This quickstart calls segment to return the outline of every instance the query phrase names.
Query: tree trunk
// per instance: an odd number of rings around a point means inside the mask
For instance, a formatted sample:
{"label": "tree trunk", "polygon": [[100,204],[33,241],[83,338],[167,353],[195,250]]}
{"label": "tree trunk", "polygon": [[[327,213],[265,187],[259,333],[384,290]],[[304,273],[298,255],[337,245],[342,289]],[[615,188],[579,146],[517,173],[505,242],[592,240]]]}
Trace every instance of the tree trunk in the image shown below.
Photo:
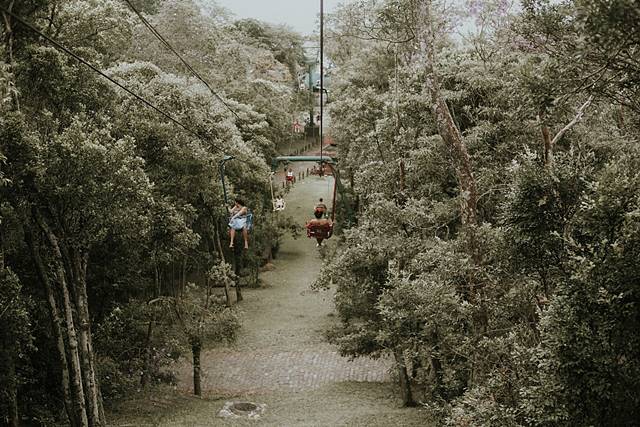
{"label": "tree trunk", "polygon": [[81,425],[81,421],[74,409],[71,397],[68,362],[67,359],[63,331],[63,320],[60,315],[54,291],[51,285],[46,268],[38,248],[35,243],[31,229],[26,225],[25,234],[27,244],[30,249],[36,268],[39,277],[45,288],[47,297],[54,335],[60,363],[61,375],[61,383],[65,409],[69,422],[72,427],[77,427]]}
{"label": "tree trunk", "polygon": [[618,129],[624,133],[625,124],[624,107],[625,106],[621,105],[618,108],[616,116]]}
{"label": "tree trunk", "polygon": [[17,386],[14,355],[15,349],[10,347],[9,348],[5,357],[0,358],[1,362],[3,358],[6,365],[4,368],[7,376],[8,384],[4,385],[6,392],[6,399],[8,408],[8,427],[19,427],[18,399],[17,394]]}
{"label": "tree trunk", "polygon": [[45,234],[52,248],[55,260],[55,275],[62,292],[65,317],[68,340],[68,351],[69,355],[71,384],[73,389],[72,398],[78,414],[79,422],[81,426],[88,426],[89,424],[87,413],[87,409],[82,378],[83,378],[80,361],[78,341],[73,313],[73,308],[66,279],[66,275],[63,266],[63,259],[59,244],[59,240],[48,225],[40,212],[36,210],[35,214],[37,222]]}
{"label": "tree trunk", "polygon": [[[481,255],[476,236],[477,221],[477,204],[478,198],[476,181],[473,172],[470,157],[460,131],[455,122],[447,104],[440,91],[438,76],[435,69],[435,39],[431,11],[431,0],[422,0],[419,5],[419,20],[422,24],[418,32],[418,38],[420,45],[418,64],[425,69],[425,90],[431,95],[433,113],[439,134],[443,140],[452,150],[456,159],[456,172],[460,186],[461,218],[468,241],[468,248],[472,259],[477,266],[481,260]],[[469,302],[475,301],[476,291],[473,278],[471,277],[469,289]]]}
{"label": "tree trunk", "polygon": [[[477,204],[478,200],[477,187],[471,163],[471,159],[461,133],[453,118],[448,106],[440,91],[439,78],[435,69],[435,34],[433,28],[433,18],[431,12],[431,0],[421,0],[419,4],[418,17],[420,23],[417,35],[420,44],[419,59],[419,65],[423,67],[426,75],[425,90],[431,97],[433,113],[439,134],[445,143],[453,151],[456,161],[456,173],[460,184],[462,223],[468,239],[468,249],[474,264],[478,265],[481,260],[481,253],[477,241],[476,231],[478,222],[477,215]],[[442,380],[442,367],[437,356],[431,355],[431,364],[435,395],[440,395]],[[475,302],[477,290],[474,285],[474,277],[470,277],[468,298],[471,303]],[[432,342],[437,343],[437,334]]]}
{"label": "tree trunk", "polygon": [[[432,390],[432,398],[442,398],[442,380],[443,382],[442,373],[442,367],[440,359],[433,354],[439,351],[438,339],[438,335],[435,331],[431,336],[431,340],[433,344],[433,349],[430,356],[431,374],[431,380],[433,385]],[[472,370],[474,367],[472,365]]]}
{"label": "tree trunk", "polygon": [[[0,349],[0,370],[6,378],[6,383],[0,386],[0,393],[4,391],[4,399],[0,399],[0,402],[5,401],[7,408],[7,412],[6,416],[0,416],[0,422],[4,419],[9,427],[19,427],[18,396],[17,390],[18,384],[16,373],[15,359],[18,355],[17,343],[9,330],[5,331],[9,333],[0,332],[0,342],[3,346]],[[0,266],[0,283],[4,282],[7,273],[2,262]],[[15,300],[12,300],[7,303],[7,307],[0,312],[0,320],[7,311],[11,309],[11,306]],[[2,238],[2,230],[0,227],[0,261],[3,262]]]}
{"label": "tree trunk", "polygon": [[[7,56],[6,59],[9,64],[13,64],[13,35],[12,20],[10,15],[4,12],[1,14],[3,15],[5,30],[5,45],[7,50],[6,52]],[[11,0],[7,8],[10,13],[16,0]]]}
{"label": "tree trunk", "polygon": [[399,382],[402,400],[402,405],[405,407],[413,407],[417,405],[413,397],[411,386],[411,382],[407,370],[403,354],[399,351],[395,351],[394,356],[398,370]]}
{"label": "tree trunk", "polygon": [[200,397],[202,393],[201,386],[201,364],[200,360],[202,344],[200,339],[197,337],[192,337],[191,342],[193,358],[193,376],[194,390],[194,394]]}
{"label": "tree trunk", "polygon": [[149,381],[150,372],[151,366],[151,345],[153,329],[155,318],[153,316],[148,325],[147,332],[145,340],[145,358],[143,370],[141,377],[141,387],[144,388],[146,387]]}
{"label": "tree trunk", "polygon": [[550,133],[548,126],[543,124],[541,127],[541,130],[543,138],[543,157],[544,163],[547,168],[551,168],[553,163],[553,154],[551,138]]}
{"label": "tree trunk", "polygon": [[2,220],[0,217],[0,276],[4,274],[5,259],[4,250],[4,240],[3,231],[1,225]]}
{"label": "tree trunk", "polygon": [[82,376],[82,370],[80,362],[79,347],[75,324],[73,317],[73,309],[68,288],[62,268],[60,264],[61,260],[57,260],[57,270],[56,275],[63,294],[63,304],[67,330],[69,353],[71,369],[71,376],[73,388],[73,396],[79,417],[81,426],[89,426]]}
{"label": "tree trunk", "polygon": [[81,253],[73,248],[70,252],[73,271],[72,275],[75,279],[75,290],[77,314],[80,327],[79,331],[80,355],[82,363],[84,388],[88,405],[88,413],[90,420],[90,425],[97,426],[103,426],[107,424],[102,409],[99,388],[96,377],[95,362],[95,357],[92,346],[90,322],[90,316],[88,306],[88,298],[86,288],[86,269],[88,257],[87,253]]}
{"label": "tree trunk", "polygon": [[187,282],[187,258],[186,254],[183,258],[183,261],[181,267],[181,283],[180,294],[181,294],[185,291]]}
{"label": "tree trunk", "polygon": [[447,145],[451,147],[455,155],[458,164],[456,170],[460,184],[462,219],[463,224],[473,228],[477,225],[477,191],[476,182],[472,171],[471,160],[461,134],[440,91],[438,77],[434,67],[435,61],[435,37],[432,25],[431,6],[431,0],[421,0],[419,7],[419,20],[422,24],[417,34],[420,45],[420,50],[418,54],[418,65],[423,67],[426,75],[425,88],[431,97],[433,113],[438,127],[439,134]]}
{"label": "tree trunk", "polygon": [[[545,165],[550,172],[553,172],[554,160],[553,154],[555,147],[567,131],[573,128],[576,124],[580,122],[584,115],[585,111],[590,105],[593,100],[594,96],[590,95],[589,97],[578,109],[575,117],[556,134],[552,139],[550,135],[550,131],[547,125],[542,124],[542,130],[544,145],[544,159]],[[538,115],[538,119],[541,120],[542,115]]]}

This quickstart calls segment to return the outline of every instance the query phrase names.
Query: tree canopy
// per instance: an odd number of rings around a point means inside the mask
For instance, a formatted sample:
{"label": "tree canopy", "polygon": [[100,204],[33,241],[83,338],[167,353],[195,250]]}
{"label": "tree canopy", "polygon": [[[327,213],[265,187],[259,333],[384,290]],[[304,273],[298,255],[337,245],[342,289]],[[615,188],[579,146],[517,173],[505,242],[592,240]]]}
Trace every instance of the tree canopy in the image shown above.
{"label": "tree canopy", "polygon": [[[328,46],[335,68],[332,133],[339,147],[340,166],[350,174],[360,207],[356,226],[345,233],[342,247],[328,261],[316,286],[335,287],[340,324],[329,335],[346,356],[393,354],[405,405],[428,404],[445,425],[632,425],[638,414],[638,342],[635,332],[638,322],[634,235],[638,193],[635,185],[638,135],[636,79],[638,6],[629,1],[524,1],[521,8],[509,8],[508,2],[472,2],[460,11],[436,1],[359,1],[346,4],[330,17]],[[471,19],[473,30],[461,36],[455,29]]]}
{"label": "tree canopy", "polygon": [[[231,194],[245,199],[262,228],[246,257],[260,259],[281,232],[271,216],[269,163],[279,141],[289,134],[289,103],[295,96],[300,37],[286,30],[255,22],[260,32],[251,31],[192,1],[131,1],[132,6],[168,41],[175,53],[154,36],[125,1],[40,0],[26,2],[2,1],[3,33],[0,64],[0,277],[2,327],[0,407],[3,421],[17,426],[21,418],[38,415],[44,424],[66,422],[72,425],[106,425],[104,405],[147,384],[169,380],[162,368],[189,348],[195,358],[205,345],[233,338],[240,323],[236,311],[213,295],[213,286],[229,287],[229,282],[240,280],[226,263],[233,256],[220,244],[228,217],[217,167],[225,155],[237,158],[226,167]],[[193,76],[176,52],[207,81],[208,86]],[[81,63],[62,47],[94,67]]]}
{"label": "tree canopy", "polygon": [[[340,224],[339,245],[327,255],[315,287],[335,289],[336,323],[327,335],[344,356],[391,357],[403,405],[426,407],[425,416],[438,425],[518,426],[635,425],[640,417],[640,291],[640,150],[640,8],[634,0],[549,0],[444,2],[437,0],[352,0],[327,17],[325,53],[333,63],[329,131],[338,148],[339,168],[356,215]],[[284,230],[271,211],[270,164],[281,142],[287,140],[298,97],[298,73],[304,61],[302,37],[287,28],[249,19],[237,19],[213,2],[190,0],[0,0],[3,36],[0,48],[0,325],[0,420],[16,427],[22,418],[41,425],[106,426],[105,407],[141,388],[172,380],[165,367],[186,353],[194,360],[194,393],[201,393],[199,363],[202,348],[235,339],[242,319],[229,300],[229,285],[243,281],[224,240],[228,215],[218,169],[224,158],[230,193],[245,200],[260,226],[242,260],[254,270]],[[85,60],[93,69],[61,49],[60,44]],[[224,288],[227,297],[217,298],[215,287]]]}

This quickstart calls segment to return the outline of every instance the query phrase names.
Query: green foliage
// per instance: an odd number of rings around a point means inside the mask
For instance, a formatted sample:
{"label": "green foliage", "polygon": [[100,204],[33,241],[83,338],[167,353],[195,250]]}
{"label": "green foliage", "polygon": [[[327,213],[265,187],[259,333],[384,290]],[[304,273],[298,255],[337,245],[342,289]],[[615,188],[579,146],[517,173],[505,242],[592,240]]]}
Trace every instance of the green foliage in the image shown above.
{"label": "green foliage", "polygon": [[638,100],[638,82],[640,78],[640,68],[635,60],[637,53],[635,48],[640,40],[638,34],[638,23],[640,15],[637,5],[631,0],[606,1],[602,0],[591,1],[575,0],[560,2],[549,2],[545,0],[528,0],[523,3],[524,10],[520,33],[534,49],[548,52],[553,61],[557,64],[558,78],[557,84],[569,88],[575,85],[582,89],[587,89],[609,100],[638,112],[640,107]]}
{"label": "green foliage", "polygon": [[[229,308],[214,298],[211,288],[203,289],[190,282],[180,297],[165,298],[162,304],[171,311],[174,319],[184,332],[183,336],[191,347],[200,346],[211,343],[229,342],[234,340],[239,326],[239,319],[235,310]],[[235,279],[230,264],[220,264],[211,268],[208,273],[208,283],[229,284]]]}
{"label": "green foliage", "polygon": [[166,0],[131,0],[131,2],[134,6],[138,10],[142,12],[151,14],[156,13],[160,7]]}
{"label": "green foliage", "polygon": [[[50,322],[48,296],[64,310],[59,279],[66,278],[74,305],[85,276],[98,375],[106,403],[154,382],[172,380],[166,369],[186,345],[231,340],[240,324],[235,312],[221,306],[211,287],[212,283],[237,280],[222,264],[227,214],[219,182],[218,162],[226,155],[236,156],[226,167],[229,192],[244,198],[254,213],[256,225],[251,248],[251,271],[257,271],[270,246],[276,246],[284,227],[271,214],[268,162],[275,152],[275,142],[290,131],[288,104],[292,97],[302,39],[288,30],[259,23],[268,39],[259,40],[230,23],[223,14],[205,16],[198,2],[135,1],[158,29],[211,84],[233,112],[185,70],[182,64],[143,27],[124,2],[84,0],[61,2],[37,1],[15,2],[13,10],[141,96],[189,127],[194,133],[184,131],[60,51],[43,43],[23,26],[14,23],[12,37],[3,38],[0,66],[0,197],[2,201],[2,244],[0,256],[19,278],[24,294],[39,304],[25,306],[13,330],[27,338],[31,330],[38,347],[25,350],[17,373],[8,373],[8,384],[18,384],[25,416],[58,423],[63,404],[59,358],[44,356],[58,353]],[[46,228],[53,233],[61,250],[59,258],[52,242],[44,233]],[[39,274],[33,261],[39,257],[45,270]],[[49,279],[53,291],[48,295],[44,282]],[[75,255],[80,268],[69,261]]]}
{"label": "green foliage", "polygon": [[[115,140],[104,130],[92,129],[90,124],[77,119],[58,137],[42,148],[34,184],[39,192],[40,199],[63,224],[65,233],[72,239],[72,244],[81,247],[91,247],[93,243],[103,240],[109,232],[123,236],[129,236],[139,233],[144,233],[147,227],[146,210],[150,200],[150,183],[142,168],[143,162],[141,158],[135,155],[133,141],[129,139]],[[71,212],[70,217],[66,218],[64,212]]]}
{"label": "green foliage", "polygon": [[553,176],[546,170],[541,168],[536,158],[531,155],[513,163],[512,168],[513,183],[510,192],[506,194],[501,222],[507,227],[507,235],[511,241],[510,245],[511,257],[510,264],[522,272],[538,274],[547,294],[554,276],[563,275],[563,265],[569,254],[566,249],[567,235],[571,232],[570,226],[581,202],[580,198],[587,187],[592,169],[589,159],[584,159],[572,152],[570,156],[559,158]]}
{"label": "green foliage", "polygon": [[79,53],[82,52],[84,59],[92,59],[103,64],[109,64],[120,58],[122,54],[122,47],[131,44],[132,30],[135,21],[133,16],[124,2],[113,0],[73,0],[64,2],[56,12],[54,25],[56,37],[66,46]]}
{"label": "green foliage", "polygon": [[[433,119],[424,113],[432,107],[422,90],[423,70],[415,70],[415,44],[390,40],[412,26],[416,3],[388,1],[345,6],[331,18],[333,38],[342,42],[329,48],[338,67],[337,94],[332,106],[332,131],[360,206],[356,226],[346,233],[343,245],[323,270],[318,285],[336,287],[336,306],[342,323],[330,332],[344,354],[392,354],[407,371],[414,397],[441,413],[443,425],[632,425],[637,417],[638,396],[637,338],[632,332],[637,326],[636,263],[637,151],[631,148],[637,141],[635,80],[637,53],[633,48],[638,9],[628,2],[528,1],[521,13],[509,15],[501,2],[492,2],[479,12],[479,32],[462,47],[447,42],[446,26],[437,26],[436,72],[442,92],[468,149],[479,194],[478,211],[480,227],[464,227],[460,222],[461,191],[453,153],[438,135]],[[570,123],[553,142],[554,164],[543,164],[543,128],[553,138]],[[593,94],[595,100],[580,123],[573,123],[578,107]],[[450,12],[441,22],[456,21]],[[633,58],[626,66],[622,57]]]}
{"label": "green foliage", "polygon": [[[413,377],[428,388],[425,393],[437,397],[456,396],[464,386],[464,372],[466,355],[470,351],[468,338],[464,333],[473,309],[471,305],[461,300],[457,291],[462,274],[468,268],[466,259],[457,259],[448,244],[440,243],[438,247],[428,249],[420,254],[414,262],[421,266],[417,268],[408,267],[408,271],[416,271],[415,275],[401,276],[397,273],[388,281],[387,288],[378,301],[377,307],[382,318],[381,327],[377,337],[384,347],[402,351],[406,358],[413,363]],[[437,265],[445,260],[449,261],[448,265]],[[443,253],[449,253],[447,257],[439,258]]]}
{"label": "green foliage", "polygon": [[[265,135],[271,143],[289,136],[291,114],[287,107],[294,97],[293,88],[297,86],[297,70],[296,65],[301,49],[301,38],[285,29],[254,21],[248,21],[247,25],[257,31],[244,30],[242,24],[232,25],[225,16],[205,16],[198,5],[192,1],[165,1],[150,21],[164,36],[171,35],[171,43],[225,101],[242,117],[245,109],[262,115],[261,120],[268,124],[264,132],[257,132],[251,127],[238,122],[238,127],[246,130],[254,136]],[[155,64],[167,73],[185,74],[184,65],[142,26],[138,25],[134,32],[135,38],[127,55],[130,62],[145,61]],[[219,100],[214,103],[220,106]]]}
{"label": "green foliage", "polygon": [[166,369],[183,354],[179,336],[171,324],[167,322],[162,312],[162,307],[156,302],[152,301],[146,304],[136,300],[122,307],[117,306],[107,315],[96,330],[94,335],[97,346],[100,385],[105,399],[108,404],[129,395],[139,389],[142,376],[147,375],[151,383],[172,381],[171,373]]}
{"label": "green foliage", "polygon": [[291,76],[296,76],[297,69],[304,64],[304,53],[302,45],[303,41],[301,36],[291,31],[285,27],[274,26],[252,19],[242,19],[235,22],[234,25],[240,31],[252,39],[258,42],[260,46],[270,50],[273,54],[275,59],[288,67]]}
{"label": "green foliage", "polygon": [[7,416],[10,414],[12,401],[17,403],[17,391],[19,386],[26,382],[26,378],[18,373],[20,369],[24,369],[26,354],[32,345],[32,326],[29,311],[29,300],[23,295],[22,286],[17,276],[9,269],[0,270],[0,322],[2,326],[0,330],[0,413],[5,414],[0,419],[8,424]]}
{"label": "green foliage", "polygon": [[[558,284],[558,291],[542,324],[542,352],[538,359],[543,377],[549,378],[551,384],[542,383],[540,387],[556,387],[560,405],[569,424],[604,424],[631,425],[637,417],[637,392],[640,388],[640,368],[634,355],[640,350],[640,342],[635,331],[638,326],[637,293],[636,279],[639,273],[636,261],[639,235],[638,213],[640,197],[638,193],[638,152],[634,149],[610,162],[599,174],[597,179],[584,194],[576,222],[574,258],[570,265],[572,275]],[[532,400],[541,419],[547,404],[539,392]]]}
{"label": "green foliage", "polygon": [[[317,287],[335,286],[339,325],[329,334],[343,354],[381,356],[390,352],[404,368],[418,400],[437,407],[448,425],[632,425],[638,417],[640,386],[637,289],[640,222],[638,127],[638,9],[633,1],[527,0],[521,12],[510,15],[500,0],[469,8],[482,27],[462,46],[446,36],[459,17],[435,7],[436,69],[441,90],[469,153],[479,195],[477,228],[461,222],[461,204],[469,196],[460,190],[458,163],[430,113],[432,101],[424,92],[425,70],[415,69],[417,1],[366,1],[345,5],[330,19],[328,50],[335,64],[331,132],[339,147],[340,167],[359,215],[354,224],[346,224],[342,248],[324,266]],[[59,264],[71,285],[78,280],[67,259],[58,260],[38,221],[46,220],[64,248],[84,254],[92,326],[102,392],[107,399],[125,397],[142,384],[168,379],[166,368],[188,346],[194,353],[209,343],[233,340],[240,323],[236,312],[222,305],[212,288],[237,280],[223,261],[226,215],[217,167],[224,154],[236,157],[225,166],[230,193],[245,198],[257,219],[248,259],[255,270],[286,229],[283,218],[271,214],[268,166],[277,142],[288,136],[298,68],[302,61],[301,38],[288,30],[252,20],[230,21],[224,11],[193,1],[136,1],[152,22],[213,87],[235,114],[188,74],[179,60],[147,31],[123,2],[87,0],[60,2],[29,0],[14,3],[15,11],[196,132],[184,132],[18,25],[2,42],[0,68],[0,185],[3,270],[0,297],[2,357],[0,406],[5,413],[16,387],[31,418],[51,423],[61,410],[60,365],[44,355],[55,351],[42,278],[52,280],[54,301],[61,301],[54,265]],[[553,141],[554,163],[543,165],[542,129],[554,136],[576,117],[576,108],[593,95],[593,103],[580,122]],[[47,271],[39,277],[32,262],[38,253]]]}

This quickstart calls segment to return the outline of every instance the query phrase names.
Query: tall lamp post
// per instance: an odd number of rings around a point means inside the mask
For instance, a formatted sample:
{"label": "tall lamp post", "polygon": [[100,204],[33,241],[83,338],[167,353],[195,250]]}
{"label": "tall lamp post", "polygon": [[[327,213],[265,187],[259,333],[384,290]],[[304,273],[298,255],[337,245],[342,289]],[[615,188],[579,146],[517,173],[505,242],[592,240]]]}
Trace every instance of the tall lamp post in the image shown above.
{"label": "tall lamp post", "polygon": [[224,155],[222,160],[219,163],[219,172],[220,174],[223,191],[224,200],[227,210],[229,209],[229,205],[228,201],[226,188],[225,181],[225,164],[226,162],[235,158],[235,156],[225,155]]}
{"label": "tall lamp post", "polygon": [[307,81],[308,95],[309,103],[308,101],[309,113],[309,126],[313,128],[314,120],[314,107],[313,84],[312,78],[313,74],[313,67],[316,63],[316,58],[305,55],[305,63],[307,67]]}

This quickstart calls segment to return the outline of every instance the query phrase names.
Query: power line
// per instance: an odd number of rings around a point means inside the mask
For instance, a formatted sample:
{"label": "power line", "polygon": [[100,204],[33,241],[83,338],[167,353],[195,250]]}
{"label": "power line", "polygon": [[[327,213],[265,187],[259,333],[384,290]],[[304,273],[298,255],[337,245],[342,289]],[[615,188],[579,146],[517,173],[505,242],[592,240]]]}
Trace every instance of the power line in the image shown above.
{"label": "power line", "polygon": [[82,64],[88,67],[141,102],[162,115],[198,138],[203,139],[201,135],[169,114],[152,103],[148,101],[111,77],[106,74],[84,59],[52,38],[42,32],[24,19],[3,7],[0,5],[0,10],[6,13],[23,25],[46,40],[60,50],[75,59]]}
{"label": "power line", "polygon": [[130,0],[124,0],[154,36],[160,40],[162,44],[174,53],[188,70],[208,88],[211,93],[231,112],[233,113],[236,118],[241,119],[238,115],[227,103],[221,96],[217,94],[209,84],[173,47],[146,19],[135,7]]}

